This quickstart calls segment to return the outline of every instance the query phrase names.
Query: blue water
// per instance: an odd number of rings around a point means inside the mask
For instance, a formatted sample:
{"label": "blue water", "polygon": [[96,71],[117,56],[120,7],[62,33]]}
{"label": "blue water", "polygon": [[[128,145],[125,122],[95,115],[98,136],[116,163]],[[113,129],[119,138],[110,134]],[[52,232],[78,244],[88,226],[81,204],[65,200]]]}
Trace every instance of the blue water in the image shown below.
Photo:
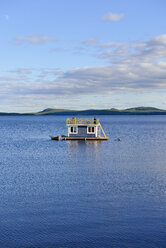
{"label": "blue water", "polygon": [[[102,126],[109,137],[109,141],[50,141],[49,135],[67,134],[65,123],[66,116],[43,116],[39,117],[31,116],[0,116],[0,248],[105,248],[155,248],[166,247],[166,116],[100,116]],[[121,138],[123,142],[118,142],[116,138]]]}

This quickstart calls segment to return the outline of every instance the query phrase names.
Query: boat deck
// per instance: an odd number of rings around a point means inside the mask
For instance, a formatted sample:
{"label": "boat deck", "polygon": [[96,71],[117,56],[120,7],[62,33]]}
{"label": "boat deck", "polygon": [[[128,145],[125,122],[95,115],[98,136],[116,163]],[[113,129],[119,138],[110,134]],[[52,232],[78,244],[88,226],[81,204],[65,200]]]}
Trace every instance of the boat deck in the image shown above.
{"label": "boat deck", "polygon": [[108,137],[62,137],[62,140],[108,140]]}

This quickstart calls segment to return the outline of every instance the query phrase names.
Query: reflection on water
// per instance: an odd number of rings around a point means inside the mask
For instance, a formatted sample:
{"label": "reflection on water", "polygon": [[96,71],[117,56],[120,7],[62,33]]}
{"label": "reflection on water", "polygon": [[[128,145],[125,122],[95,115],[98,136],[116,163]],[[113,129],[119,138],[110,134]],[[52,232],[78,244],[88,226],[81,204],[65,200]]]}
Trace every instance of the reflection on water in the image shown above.
{"label": "reflection on water", "polygon": [[87,141],[81,140],[69,140],[68,142],[67,140],[67,145],[70,146],[74,147],[74,146],[78,147],[79,145],[83,145],[87,147],[87,146],[92,145],[90,146],[96,147],[100,145],[103,141],[97,140],[85,140]]}
{"label": "reflection on water", "polygon": [[[97,161],[95,160],[100,160],[100,151],[101,153],[100,146],[103,144],[100,144],[104,141],[91,140],[88,141],[78,140],[66,141],[67,143],[67,151],[71,156],[75,156],[78,155],[79,159],[81,159],[84,161],[89,160],[87,161],[89,164]],[[91,161],[91,160],[93,156],[93,161]]]}
{"label": "reflection on water", "polygon": [[[100,117],[103,128],[109,137],[108,141],[51,141],[49,135],[57,135],[61,133],[66,135],[65,116],[57,116],[34,117],[30,116],[20,117],[0,117],[0,142],[1,146],[0,153],[0,190],[1,194],[0,209],[0,248],[21,247],[78,248],[108,248],[112,247],[125,248],[154,248],[165,247],[166,239],[165,233],[166,227],[166,155],[165,151],[166,143],[166,116],[104,116]],[[116,142],[120,136],[123,142]]]}
{"label": "reflection on water", "polygon": [[91,149],[95,152],[93,153],[95,153],[100,150],[100,146],[102,141],[96,141],[98,140],[92,141],[84,141],[78,140],[75,140],[71,141],[66,141],[67,143],[67,148],[68,150],[72,150],[72,152],[75,148],[77,152],[78,152],[83,149],[86,152],[88,152],[90,148]]}

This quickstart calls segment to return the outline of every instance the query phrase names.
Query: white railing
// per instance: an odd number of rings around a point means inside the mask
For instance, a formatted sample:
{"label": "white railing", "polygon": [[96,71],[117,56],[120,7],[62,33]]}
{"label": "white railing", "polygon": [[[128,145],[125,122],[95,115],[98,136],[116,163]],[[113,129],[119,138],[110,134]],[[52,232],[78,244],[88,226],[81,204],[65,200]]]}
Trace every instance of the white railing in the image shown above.
{"label": "white railing", "polygon": [[99,124],[99,119],[97,118],[98,119],[94,118],[67,118],[66,123],[69,124]]}

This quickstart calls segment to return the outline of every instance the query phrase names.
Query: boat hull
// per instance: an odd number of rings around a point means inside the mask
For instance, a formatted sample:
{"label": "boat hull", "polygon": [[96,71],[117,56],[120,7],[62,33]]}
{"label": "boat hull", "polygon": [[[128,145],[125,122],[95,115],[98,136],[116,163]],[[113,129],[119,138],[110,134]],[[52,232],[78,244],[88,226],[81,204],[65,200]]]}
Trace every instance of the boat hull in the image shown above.
{"label": "boat hull", "polygon": [[55,140],[60,141],[60,136],[55,136],[57,137],[51,136],[50,135],[51,140]]}

